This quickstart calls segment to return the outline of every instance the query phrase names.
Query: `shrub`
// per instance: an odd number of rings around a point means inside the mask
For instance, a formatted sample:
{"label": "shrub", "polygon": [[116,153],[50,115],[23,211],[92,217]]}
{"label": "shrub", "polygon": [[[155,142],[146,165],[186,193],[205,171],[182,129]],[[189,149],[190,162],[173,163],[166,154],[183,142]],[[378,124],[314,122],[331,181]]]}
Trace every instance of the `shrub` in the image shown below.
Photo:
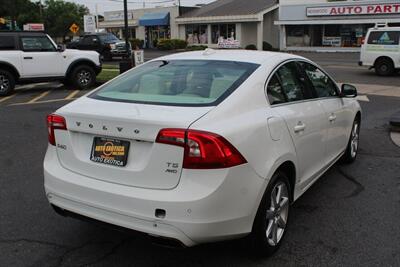
{"label": "shrub", "polygon": [[188,51],[195,51],[204,50],[208,48],[208,46],[204,45],[191,45],[193,46],[189,46],[185,49]]}
{"label": "shrub", "polygon": [[144,45],[144,40],[139,39],[135,38],[133,38],[129,40],[131,44],[132,48],[132,49],[136,49],[136,47],[139,47],[137,48],[142,49]]}
{"label": "shrub", "polygon": [[270,44],[267,42],[263,42],[263,51],[279,51],[279,49],[275,48]]}
{"label": "shrub", "polygon": [[159,39],[158,41],[157,48],[161,50],[170,50],[181,49],[185,49],[187,46],[187,42],[183,40],[177,39]]}
{"label": "shrub", "polygon": [[256,45],[252,44],[248,45],[244,48],[247,50],[257,50],[257,49]]}

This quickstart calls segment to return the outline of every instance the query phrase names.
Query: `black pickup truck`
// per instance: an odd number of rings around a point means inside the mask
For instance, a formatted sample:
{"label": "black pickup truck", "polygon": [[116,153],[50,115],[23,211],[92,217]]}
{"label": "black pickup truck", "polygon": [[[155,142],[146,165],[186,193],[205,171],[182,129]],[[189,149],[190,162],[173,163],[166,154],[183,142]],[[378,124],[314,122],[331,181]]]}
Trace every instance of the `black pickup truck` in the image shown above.
{"label": "black pickup truck", "polygon": [[73,49],[86,50],[90,50],[97,51],[106,61],[112,60],[112,58],[116,56],[121,56],[123,57],[127,56],[127,52],[126,48],[125,41],[119,39],[111,33],[94,33],[90,34],[86,34],[82,36],[78,39],[67,44],[67,48]]}

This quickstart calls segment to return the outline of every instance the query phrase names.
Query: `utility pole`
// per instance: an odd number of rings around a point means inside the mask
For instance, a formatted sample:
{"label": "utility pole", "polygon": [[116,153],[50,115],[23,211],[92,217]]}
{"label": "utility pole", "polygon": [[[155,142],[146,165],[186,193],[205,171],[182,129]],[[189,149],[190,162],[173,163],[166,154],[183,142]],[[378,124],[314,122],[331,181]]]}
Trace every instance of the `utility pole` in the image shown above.
{"label": "utility pole", "polygon": [[128,13],[127,0],[124,0],[124,15],[125,33],[125,42],[127,54],[128,59],[129,59],[131,55],[130,55],[129,42],[129,36],[128,19]]}
{"label": "utility pole", "polygon": [[99,24],[98,15],[98,5],[96,2],[95,7],[95,18],[96,28],[96,32],[99,32],[99,27],[98,29]]}

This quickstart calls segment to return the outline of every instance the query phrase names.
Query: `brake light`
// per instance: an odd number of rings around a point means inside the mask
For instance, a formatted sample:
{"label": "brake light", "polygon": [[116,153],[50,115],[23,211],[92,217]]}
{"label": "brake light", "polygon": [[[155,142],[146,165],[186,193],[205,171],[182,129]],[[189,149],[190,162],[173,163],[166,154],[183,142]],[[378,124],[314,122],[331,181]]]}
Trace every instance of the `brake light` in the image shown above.
{"label": "brake light", "polygon": [[190,169],[210,169],[227,168],[243,164],[247,162],[237,149],[224,138],[216,134],[208,132],[195,130],[175,129],[162,129],[157,136],[156,141],[158,143],[173,145],[184,147],[184,153],[183,168]]}
{"label": "brake light", "polygon": [[364,45],[365,43],[365,37],[362,37],[361,41],[361,45]]}
{"label": "brake light", "polygon": [[62,130],[67,130],[66,122],[65,121],[64,117],[58,115],[52,114],[51,114],[47,116],[47,120],[48,136],[48,140],[50,144],[55,146],[55,136],[54,131],[55,129]]}

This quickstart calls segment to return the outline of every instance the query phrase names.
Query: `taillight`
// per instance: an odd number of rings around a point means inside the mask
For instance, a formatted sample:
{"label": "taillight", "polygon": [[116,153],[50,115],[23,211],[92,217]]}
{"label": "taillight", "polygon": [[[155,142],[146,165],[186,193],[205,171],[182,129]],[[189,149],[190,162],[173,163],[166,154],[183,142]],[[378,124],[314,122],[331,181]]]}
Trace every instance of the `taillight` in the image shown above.
{"label": "taillight", "polygon": [[210,169],[227,168],[239,165],[247,162],[237,149],[224,138],[216,134],[208,132],[195,130],[173,129],[162,129],[159,133],[155,142],[184,147],[184,153],[183,168],[190,169]]}
{"label": "taillight", "polygon": [[55,136],[54,131],[55,129],[62,130],[67,130],[66,122],[65,121],[64,117],[58,115],[52,114],[51,114],[47,116],[47,121],[48,135],[48,139],[50,144],[55,145]]}
{"label": "taillight", "polygon": [[365,37],[362,37],[361,41],[361,45],[364,45],[365,43]]}

